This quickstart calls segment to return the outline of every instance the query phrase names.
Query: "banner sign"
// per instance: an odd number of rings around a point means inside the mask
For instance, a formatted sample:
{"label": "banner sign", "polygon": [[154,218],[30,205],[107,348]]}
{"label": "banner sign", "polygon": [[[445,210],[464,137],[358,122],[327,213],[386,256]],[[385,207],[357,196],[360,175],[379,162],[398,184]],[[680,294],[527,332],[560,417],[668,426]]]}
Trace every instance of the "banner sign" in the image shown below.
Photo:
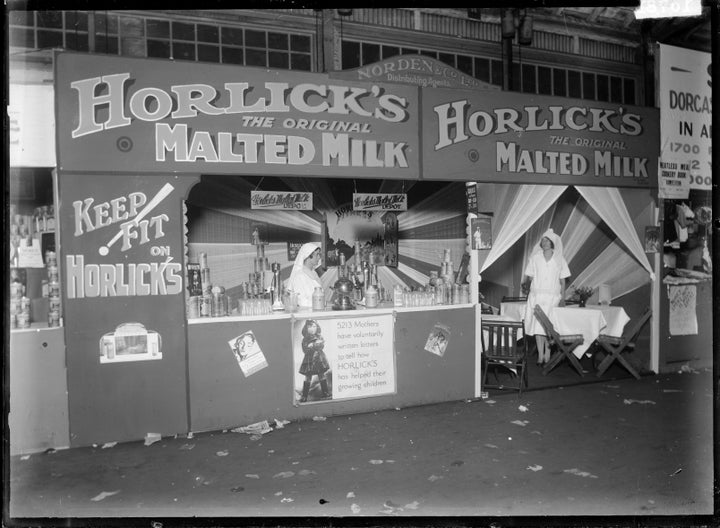
{"label": "banner sign", "polygon": [[337,177],[377,177],[379,170],[383,178],[415,179],[419,177],[418,89],[414,87],[334,80],[323,74],[218,65],[58,52],[55,62],[57,109],[58,157],[60,170],[176,173],[181,172],[227,174],[245,173]]}
{"label": "banner sign", "polygon": [[667,45],[659,44],[659,94],[661,145],[660,160],[665,163],[676,164],[680,170],[687,173],[690,189],[710,190],[712,179],[711,145],[712,141],[712,99],[711,54]]}
{"label": "banner sign", "polygon": [[499,86],[481,81],[456,69],[451,66],[431,57],[419,55],[400,55],[354,69],[334,72],[329,74],[332,79],[343,79],[367,82],[381,82],[407,84],[427,88],[454,88],[500,90]]}
{"label": "banner sign", "polygon": [[309,192],[287,192],[265,191],[251,191],[251,209],[278,210],[313,210],[313,194]]}
{"label": "banner sign", "polygon": [[353,211],[407,211],[407,194],[403,193],[353,193]]}
{"label": "banner sign", "polygon": [[396,380],[394,354],[393,314],[365,316],[353,314],[351,315],[293,319],[292,336],[294,363],[294,389],[296,403],[307,403],[384,395],[396,393]]}
{"label": "banner sign", "polygon": [[591,185],[617,187],[655,187],[657,183],[658,125],[658,110],[624,105],[506,92],[487,92],[439,89],[422,91],[423,134],[423,177],[427,179],[458,179],[512,183]]}

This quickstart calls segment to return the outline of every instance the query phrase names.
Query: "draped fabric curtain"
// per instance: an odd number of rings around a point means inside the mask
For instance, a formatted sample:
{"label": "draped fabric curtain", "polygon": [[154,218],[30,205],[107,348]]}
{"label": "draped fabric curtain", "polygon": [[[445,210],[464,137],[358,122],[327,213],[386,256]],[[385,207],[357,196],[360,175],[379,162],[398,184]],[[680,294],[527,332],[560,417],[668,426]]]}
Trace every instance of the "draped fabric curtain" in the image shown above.
{"label": "draped fabric curtain", "polygon": [[578,254],[581,248],[591,234],[596,229],[601,220],[598,214],[588,205],[586,201],[581,199],[573,210],[561,234],[564,256],[568,264]]}
{"label": "draped fabric curtain", "polygon": [[651,281],[655,278],[651,265],[644,251],[644,247],[639,238],[629,214],[618,189],[607,187],[575,187],[588,203],[600,216],[622,242],[639,263],[650,275]]}
{"label": "draped fabric curtain", "polygon": [[498,208],[499,213],[496,220],[501,223],[491,249],[480,271],[481,273],[503,254],[522,236],[530,229],[533,225],[548,209],[554,205],[567,186],[553,185],[522,185],[518,190],[509,208]]}

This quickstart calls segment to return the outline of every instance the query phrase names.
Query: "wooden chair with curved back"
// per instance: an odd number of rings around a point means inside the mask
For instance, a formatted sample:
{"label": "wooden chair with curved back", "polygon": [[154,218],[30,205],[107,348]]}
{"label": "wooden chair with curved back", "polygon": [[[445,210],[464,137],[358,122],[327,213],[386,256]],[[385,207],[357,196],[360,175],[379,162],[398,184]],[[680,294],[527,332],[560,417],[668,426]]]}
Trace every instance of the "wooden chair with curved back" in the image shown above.
{"label": "wooden chair with curved back", "polygon": [[[518,338],[523,329],[523,323],[516,321],[495,321],[483,319],[481,324],[484,364],[482,387],[517,390],[520,397],[523,389],[528,387],[527,362],[527,353],[524,341]],[[508,369],[518,381],[517,386],[508,386],[500,383],[495,371],[495,378],[497,383],[492,385],[487,383],[488,373],[491,368],[495,368],[496,372],[498,367]]]}
{"label": "wooden chair with curved back", "polygon": [[549,344],[555,351],[551,356],[549,361],[543,370],[543,375],[546,375],[560,363],[563,359],[567,359],[582,378],[584,375],[583,369],[578,359],[572,351],[585,341],[581,334],[574,335],[561,335],[555,330],[554,326],[540,306],[536,305],[533,312],[536,318],[545,330]]}

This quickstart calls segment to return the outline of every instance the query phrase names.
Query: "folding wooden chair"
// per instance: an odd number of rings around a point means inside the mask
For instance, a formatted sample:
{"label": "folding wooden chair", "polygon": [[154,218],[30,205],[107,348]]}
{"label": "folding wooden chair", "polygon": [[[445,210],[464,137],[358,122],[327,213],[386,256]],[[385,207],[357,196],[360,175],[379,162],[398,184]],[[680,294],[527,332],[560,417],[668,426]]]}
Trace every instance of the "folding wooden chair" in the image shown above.
{"label": "folding wooden chair", "polygon": [[623,337],[615,337],[603,334],[598,335],[597,341],[608,354],[602,361],[598,367],[597,376],[600,377],[616,359],[637,379],[641,378],[635,369],[621,354],[626,351],[633,351],[635,347],[635,341],[642,328],[651,316],[653,311],[648,306],[642,314],[633,325],[628,332],[625,332]]}
{"label": "folding wooden chair", "polygon": [[[518,332],[523,330],[523,323],[514,321],[487,321],[483,320],[481,324],[484,361],[484,367],[482,387],[518,390],[520,396],[524,387],[528,387],[527,356],[524,340],[520,343],[518,339]],[[493,385],[487,384],[488,373],[491,367],[503,367],[515,371],[518,379],[517,387],[499,384],[496,372],[495,377],[497,384]]]}
{"label": "folding wooden chair", "polygon": [[534,314],[537,319],[545,330],[548,340],[550,346],[556,349],[556,350],[543,370],[542,374],[546,375],[554,368],[566,357],[581,377],[584,376],[583,369],[577,357],[573,354],[573,350],[585,341],[581,334],[565,335],[559,335],[554,326],[540,306],[536,305],[534,309]]}

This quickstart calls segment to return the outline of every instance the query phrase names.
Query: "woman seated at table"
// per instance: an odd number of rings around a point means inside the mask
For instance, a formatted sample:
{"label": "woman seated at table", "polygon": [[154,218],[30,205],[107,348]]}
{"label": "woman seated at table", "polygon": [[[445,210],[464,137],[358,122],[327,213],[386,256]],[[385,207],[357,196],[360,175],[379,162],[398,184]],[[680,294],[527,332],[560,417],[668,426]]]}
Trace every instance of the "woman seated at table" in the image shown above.
{"label": "woman seated at table", "polygon": [[299,250],[293,265],[290,277],[287,281],[285,287],[298,295],[298,305],[302,307],[312,307],[312,295],[316,287],[322,287],[319,276],[315,270],[320,264],[320,255],[321,249],[319,244],[311,242],[303,244]]}
{"label": "woman seated at table", "polygon": [[543,235],[530,257],[525,272],[525,280],[531,281],[525,312],[524,322],[526,335],[535,335],[538,353],[538,366],[547,363],[550,358],[550,351],[543,327],[536,319],[533,312],[535,305],[539,305],[547,314],[551,307],[564,306],[565,286],[565,279],[571,275],[568,266],[563,256],[562,242],[559,236],[550,228]]}

